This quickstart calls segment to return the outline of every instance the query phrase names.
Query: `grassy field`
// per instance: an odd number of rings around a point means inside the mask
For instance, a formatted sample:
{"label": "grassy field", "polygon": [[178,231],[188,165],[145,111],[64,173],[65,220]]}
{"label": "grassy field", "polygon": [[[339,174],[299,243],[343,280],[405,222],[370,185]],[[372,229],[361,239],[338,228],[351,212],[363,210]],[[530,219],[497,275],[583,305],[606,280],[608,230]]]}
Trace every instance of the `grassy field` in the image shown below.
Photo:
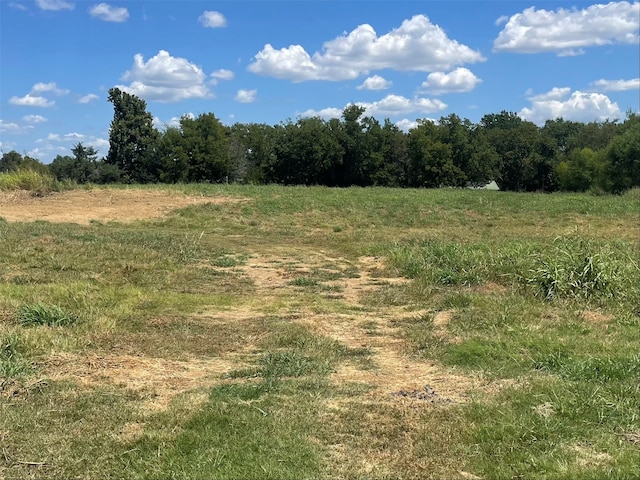
{"label": "grassy field", "polygon": [[261,479],[640,479],[639,232],[640,191],[614,196],[520,194],[489,191],[301,188],[190,185],[139,189],[139,195],[161,191],[198,201],[158,218],[80,223],[0,221],[0,478]]}

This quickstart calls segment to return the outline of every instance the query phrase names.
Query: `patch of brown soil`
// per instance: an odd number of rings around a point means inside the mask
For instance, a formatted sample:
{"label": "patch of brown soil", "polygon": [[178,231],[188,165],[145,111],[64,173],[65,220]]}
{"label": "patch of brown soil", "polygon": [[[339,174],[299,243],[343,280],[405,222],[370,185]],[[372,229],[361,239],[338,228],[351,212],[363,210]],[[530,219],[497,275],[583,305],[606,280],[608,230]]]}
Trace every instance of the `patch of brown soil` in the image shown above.
{"label": "patch of brown soil", "polygon": [[57,193],[42,197],[33,196],[30,192],[0,192],[0,216],[8,221],[28,221],[43,220],[56,223],[71,223],[88,224],[92,221],[115,221],[124,222],[161,217],[176,209],[196,204],[236,202],[240,199],[219,197],[189,196],[178,192],[166,190],[120,189],[93,189],[91,190],[74,190]]}
{"label": "patch of brown soil", "polygon": [[126,355],[79,355],[58,353],[49,358],[44,373],[54,380],[71,380],[82,386],[92,387],[98,385],[110,384],[138,392],[148,398],[144,406],[151,410],[166,410],[171,400],[177,395],[218,381],[220,376],[237,366],[231,359],[214,358],[208,359],[190,359],[186,361],[178,361],[156,358]]}

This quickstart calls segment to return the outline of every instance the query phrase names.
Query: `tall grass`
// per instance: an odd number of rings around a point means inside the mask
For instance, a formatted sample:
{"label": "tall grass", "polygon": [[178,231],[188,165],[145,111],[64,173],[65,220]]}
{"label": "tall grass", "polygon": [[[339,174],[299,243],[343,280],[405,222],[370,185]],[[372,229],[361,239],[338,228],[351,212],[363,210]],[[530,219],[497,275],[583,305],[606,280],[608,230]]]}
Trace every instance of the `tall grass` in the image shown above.
{"label": "tall grass", "polygon": [[0,173],[0,191],[9,191],[26,190],[41,195],[62,190],[70,185],[58,181],[52,176],[47,174],[26,169],[28,170],[21,170],[5,173]]}

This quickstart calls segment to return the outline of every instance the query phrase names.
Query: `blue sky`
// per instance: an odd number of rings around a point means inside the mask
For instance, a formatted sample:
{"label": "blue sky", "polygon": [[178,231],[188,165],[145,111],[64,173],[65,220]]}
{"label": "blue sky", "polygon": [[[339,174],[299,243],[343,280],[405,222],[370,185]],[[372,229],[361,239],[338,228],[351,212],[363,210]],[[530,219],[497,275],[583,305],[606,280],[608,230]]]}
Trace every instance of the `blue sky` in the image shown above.
{"label": "blue sky", "polygon": [[108,152],[108,130],[114,111],[106,98],[108,89],[115,86],[145,99],[159,129],[176,123],[180,116],[213,112],[223,123],[250,122],[274,124],[301,116],[337,117],[346,105],[357,102],[367,109],[366,115],[390,119],[406,130],[421,118],[437,119],[453,112],[476,123],[486,114],[509,110],[542,126],[546,119],[559,117],[579,121],[624,119],[626,110],[639,111],[639,55],[640,2],[488,1],[241,1],[152,1],[0,0],[0,145],[4,153],[13,149],[49,163],[57,154],[66,155],[77,142],[95,146],[102,156]]}

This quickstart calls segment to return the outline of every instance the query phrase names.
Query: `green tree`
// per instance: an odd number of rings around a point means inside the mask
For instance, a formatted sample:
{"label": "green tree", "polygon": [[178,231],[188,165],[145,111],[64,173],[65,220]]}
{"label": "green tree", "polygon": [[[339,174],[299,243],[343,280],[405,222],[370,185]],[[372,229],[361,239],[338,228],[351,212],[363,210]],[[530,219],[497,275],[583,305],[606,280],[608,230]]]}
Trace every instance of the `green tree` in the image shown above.
{"label": "green tree", "polygon": [[135,96],[122,91],[117,88],[113,88],[108,91],[108,100],[114,105],[114,116],[111,124],[109,136],[110,147],[105,162],[117,166],[129,181],[139,183],[147,183],[157,181],[159,177],[159,164],[158,145],[159,135],[153,124],[153,119],[151,115],[146,109],[146,102]]}
{"label": "green tree", "polygon": [[187,180],[193,182],[217,182],[226,181],[231,172],[231,164],[229,158],[229,147],[226,128],[211,112],[194,118],[187,116],[183,116],[180,121],[180,128],[181,138],[179,143],[186,157],[188,164]]}
{"label": "green tree", "polygon": [[40,162],[39,160],[32,158],[26,155],[24,156],[14,150],[2,154],[0,161],[0,173],[7,172],[11,172],[21,170],[30,170],[42,173],[48,173],[49,171],[48,167]]}
{"label": "green tree", "polygon": [[627,119],[620,127],[621,133],[610,141],[606,150],[606,158],[608,162],[607,172],[609,181],[609,188],[612,193],[621,193],[633,187],[640,186],[640,116],[630,112]]}
{"label": "green tree", "polygon": [[542,135],[539,128],[534,123],[521,120],[517,114],[504,111],[498,114],[485,115],[479,124],[484,130],[487,140],[498,156],[498,162],[495,179],[500,189],[516,191],[552,191],[557,188],[556,163],[556,153],[553,143],[549,138]]}
{"label": "green tree", "polygon": [[409,150],[411,186],[431,188],[464,184],[466,177],[464,173],[453,161],[453,153],[451,145],[445,142],[442,134],[443,130],[431,120],[422,120],[409,133]]}

